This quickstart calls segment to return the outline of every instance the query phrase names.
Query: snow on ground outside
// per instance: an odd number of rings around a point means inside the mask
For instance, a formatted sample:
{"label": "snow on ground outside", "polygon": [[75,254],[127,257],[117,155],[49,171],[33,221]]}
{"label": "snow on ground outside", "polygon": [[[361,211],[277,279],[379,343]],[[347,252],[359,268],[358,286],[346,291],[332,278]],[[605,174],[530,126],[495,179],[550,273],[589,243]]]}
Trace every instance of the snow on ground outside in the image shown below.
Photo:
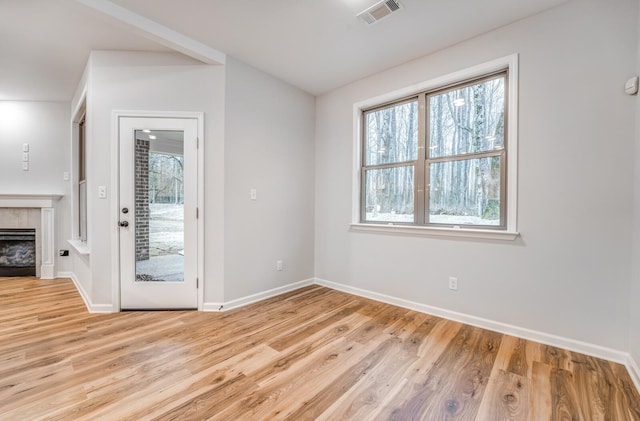
{"label": "snow on ground outside", "polygon": [[150,204],[150,222],[149,226],[150,236],[150,256],[159,256],[177,254],[184,249],[184,229],[183,225],[184,213],[184,209],[182,204],[155,204]]}
{"label": "snow on ground outside", "polygon": [[[430,222],[433,223],[455,225],[491,225],[496,226],[500,224],[500,220],[496,219],[489,220],[476,216],[439,215],[430,215]],[[384,223],[395,222],[414,223],[413,214],[379,213],[375,216],[373,212],[367,212],[366,216],[366,220],[370,222],[379,222]]]}

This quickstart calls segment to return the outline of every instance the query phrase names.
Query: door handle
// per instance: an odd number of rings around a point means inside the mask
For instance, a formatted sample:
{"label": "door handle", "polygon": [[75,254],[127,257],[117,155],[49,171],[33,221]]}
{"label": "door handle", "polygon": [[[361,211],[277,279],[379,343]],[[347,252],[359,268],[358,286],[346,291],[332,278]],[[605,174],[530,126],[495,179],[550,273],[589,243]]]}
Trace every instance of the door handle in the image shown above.
{"label": "door handle", "polygon": [[122,227],[127,227],[129,226],[129,222],[127,221],[121,221],[120,223],[119,221],[119,226]]}

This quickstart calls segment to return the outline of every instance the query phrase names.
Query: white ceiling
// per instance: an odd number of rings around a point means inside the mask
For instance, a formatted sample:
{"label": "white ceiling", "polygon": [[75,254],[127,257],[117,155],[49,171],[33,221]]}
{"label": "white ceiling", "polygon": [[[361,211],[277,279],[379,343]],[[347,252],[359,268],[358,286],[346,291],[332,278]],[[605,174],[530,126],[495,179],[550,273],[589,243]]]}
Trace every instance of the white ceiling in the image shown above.
{"label": "white ceiling", "polygon": [[0,0],[0,100],[45,100],[58,101],[71,99],[86,64],[90,51],[94,49],[116,49],[166,51],[167,49],[142,37],[127,33],[112,25],[105,23],[83,6],[72,0]]}
{"label": "white ceiling", "polygon": [[[113,0],[116,4],[223,52],[314,94],[323,93],[371,74],[381,71],[555,6],[568,0],[400,0],[405,9],[370,27],[355,17],[357,13],[374,4],[375,0]],[[106,19],[97,12],[73,0],[0,0],[0,99],[23,100],[70,100],[91,50],[139,50],[166,51],[170,50]]]}

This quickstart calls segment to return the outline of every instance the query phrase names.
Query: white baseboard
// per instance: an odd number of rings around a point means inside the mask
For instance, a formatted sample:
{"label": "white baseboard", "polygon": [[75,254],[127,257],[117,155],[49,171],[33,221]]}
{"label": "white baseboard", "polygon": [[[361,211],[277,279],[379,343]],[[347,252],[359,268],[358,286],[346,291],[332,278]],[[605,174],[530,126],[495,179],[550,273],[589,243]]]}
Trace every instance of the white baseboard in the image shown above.
{"label": "white baseboard", "polygon": [[315,283],[319,285],[390,304],[451,320],[493,331],[557,347],[626,365],[628,361],[628,353],[605,347],[533,330],[452,311],[391,296],[325,280],[316,278]]}
{"label": "white baseboard", "polygon": [[630,354],[629,354],[625,365],[634,384],[638,392],[640,393],[640,367]]}
{"label": "white baseboard", "polygon": [[220,302],[204,302],[203,304],[202,311],[207,312],[222,312],[228,309],[224,308],[224,303]]}
{"label": "white baseboard", "polygon": [[[71,279],[79,293],[87,309],[91,313],[110,313],[114,312],[113,306],[110,304],[93,304],[90,299],[86,291],[76,277],[74,273],[70,272],[62,272],[58,273],[58,277],[66,277]],[[65,276],[59,276],[63,274]]]}
{"label": "white baseboard", "polygon": [[297,282],[255,294],[221,303],[209,302],[205,302],[203,306],[203,311],[226,311],[244,306],[269,298],[307,286],[315,284],[315,278],[311,278]]}

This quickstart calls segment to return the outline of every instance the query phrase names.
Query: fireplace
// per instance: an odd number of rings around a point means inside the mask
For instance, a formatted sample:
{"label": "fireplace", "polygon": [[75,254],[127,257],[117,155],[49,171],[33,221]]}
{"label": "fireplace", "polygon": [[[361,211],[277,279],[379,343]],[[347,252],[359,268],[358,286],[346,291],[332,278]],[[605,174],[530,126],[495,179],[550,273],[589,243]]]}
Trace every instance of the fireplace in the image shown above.
{"label": "fireplace", "polygon": [[0,228],[0,277],[5,276],[36,276],[36,234],[35,229],[4,229]]}
{"label": "fireplace", "polygon": [[54,279],[56,274],[55,267],[55,243],[54,238],[55,226],[54,209],[55,203],[63,196],[59,195],[17,194],[0,194],[0,227],[11,229],[35,229],[35,275],[43,279]]}

